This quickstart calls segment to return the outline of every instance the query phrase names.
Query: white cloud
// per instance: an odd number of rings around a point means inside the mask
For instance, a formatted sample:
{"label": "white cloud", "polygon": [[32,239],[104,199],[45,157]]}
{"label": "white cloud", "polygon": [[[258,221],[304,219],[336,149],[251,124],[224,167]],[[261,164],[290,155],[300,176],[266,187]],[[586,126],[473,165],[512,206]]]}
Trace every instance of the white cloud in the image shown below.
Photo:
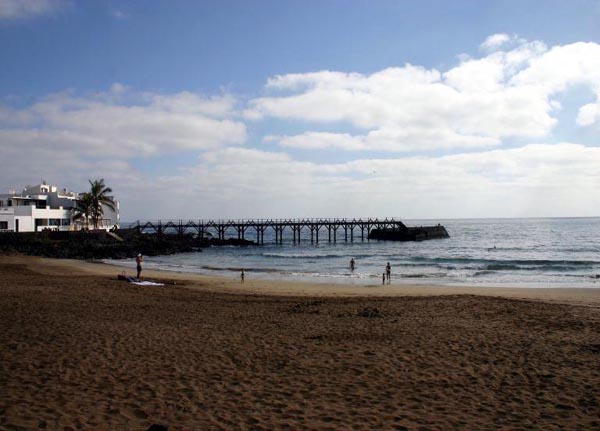
{"label": "white cloud", "polygon": [[578,42],[562,46],[555,46],[543,54],[531,58],[529,66],[510,78],[509,84],[518,87],[526,85],[535,86],[540,88],[548,95],[567,90],[570,86],[581,85],[588,86],[600,95],[600,44],[592,42]]}
{"label": "white cloud", "polygon": [[[592,198],[600,185],[600,149],[569,143],[553,144],[533,144],[517,149],[504,149],[440,157],[412,157],[397,159],[362,159],[341,163],[313,163],[294,160],[287,155],[243,148],[219,149],[205,153],[196,167],[182,170],[175,176],[155,179],[151,190],[145,190],[147,184],[140,180],[140,189],[128,191],[126,215],[152,213],[158,218],[263,217],[312,217],[316,215],[335,217],[374,216],[398,216],[406,218],[435,217],[497,217],[598,215],[600,204]],[[153,206],[151,196],[161,195],[161,208]]]}
{"label": "white cloud", "polygon": [[[113,84],[109,91],[86,95],[65,92],[43,98],[21,108],[0,105],[0,160],[4,161],[0,183],[17,189],[39,177],[64,186],[84,189],[88,178],[104,177],[123,203],[123,220],[146,218],[367,216],[436,217],[586,216],[600,214],[600,205],[594,197],[600,185],[600,148],[567,143],[553,144],[531,144],[508,150],[501,145],[513,137],[533,142],[550,142],[560,104],[557,97],[573,86],[583,86],[600,96],[600,44],[580,43],[549,48],[540,42],[521,42],[510,50],[496,50],[477,59],[464,57],[457,66],[444,71],[410,65],[388,68],[369,75],[328,71],[270,77],[264,95],[244,105],[231,95],[205,96],[185,91],[175,94],[139,93],[121,84]],[[341,163],[331,160],[318,163],[296,160],[289,154],[242,147],[249,138],[241,118],[258,120],[267,117],[294,121],[293,133],[278,127],[278,136],[267,129],[263,142],[277,142],[282,148],[354,151],[358,159]],[[137,171],[141,157],[179,154],[196,152],[196,166],[168,170],[168,176]],[[600,98],[579,108],[576,123],[583,127],[600,122]],[[421,156],[374,159],[369,150],[394,153],[415,152]],[[470,153],[436,157],[432,150],[468,149]]]}
{"label": "white cloud", "polygon": [[499,33],[488,36],[484,42],[479,46],[480,50],[489,52],[497,50],[503,47],[509,46],[513,46],[517,44],[522,44],[526,43],[526,40],[519,37],[515,34],[510,35],[505,33]]}
{"label": "white cloud", "polygon": [[185,91],[176,94],[166,95],[159,95],[149,94],[145,96],[152,104],[156,108],[161,109],[167,112],[203,115],[219,118],[224,118],[231,117],[235,111],[235,107],[237,102],[234,97],[228,95],[208,98],[202,97],[194,93]]}
{"label": "white cloud", "polygon": [[77,97],[65,93],[47,97],[21,110],[5,107],[0,110],[0,131],[5,145],[18,145],[23,149],[31,149],[46,145],[58,150],[94,157],[103,157],[107,154],[115,154],[122,158],[191,150],[203,150],[231,144],[243,144],[246,138],[246,129],[244,124],[235,120],[235,100],[229,96],[206,98],[188,92],[166,95],[145,93],[140,95],[130,94],[124,86],[117,84],[112,86],[110,92],[87,97]]}
{"label": "white cloud", "polygon": [[502,33],[499,33],[488,36],[486,39],[480,46],[480,48],[485,50],[494,49],[499,47],[505,44],[511,40],[511,38],[508,34]]}
{"label": "white cloud", "polygon": [[5,19],[19,19],[48,14],[56,11],[64,6],[65,2],[62,0],[2,0],[0,3],[0,20]]}
{"label": "white cloud", "polygon": [[504,33],[499,33],[488,36],[486,39],[480,46],[480,49],[486,51],[492,51],[500,48],[507,45],[518,43],[522,43],[526,42],[515,34],[511,35]]}
{"label": "white cloud", "polygon": [[[387,151],[391,152],[414,151],[422,150],[424,146],[428,149],[474,148],[491,147],[498,145],[500,140],[492,138],[460,135],[451,130],[432,129],[432,130],[386,128],[369,132],[367,135],[353,135],[346,133],[314,132],[306,132],[300,135],[288,136],[282,136],[270,135],[265,137],[265,142],[277,142],[283,147],[309,150],[326,149],[339,149],[349,151]],[[401,147],[398,142],[406,142]]]}
{"label": "white cloud", "polygon": [[[583,106],[579,109],[578,115],[576,121],[578,125],[584,126],[588,126],[600,121],[600,102],[595,103],[591,103]],[[600,100],[600,96],[598,99]]]}
{"label": "white cloud", "polygon": [[285,136],[269,135],[264,138],[264,142],[278,142],[282,147],[293,148],[299,148],[308,150],[332,148],[337,148],[347,150],[363,150],[368,149],[364,141],[364,137],[353,136],[349,134],[317,132],[306,132],[300,135],[290,136]]}
{"label": "white cloud", "polygon": [[103,177],[112,182],[114,190],[121,189],[125,184],[132,190],[148,187],[148,183],[131,167],[130,160],[148,156],[175,155],[188,151],[199,152],[231,145],[245,144],[247,127],[237,120],[236,99],[227,95],[207,98],[187,92],[172,94],[135,93],[121,84],[114,84],[108,92],[84,96],[65,93],[48,96],[20,109],[0,105],[0,158],[3,162],[0,174],[0,183],[5,187],[18,189],[25,184],[42,178],[71,188],[86,187],[86,178]]}
{"label": "white cloud", "polygon": [[113,83],[110,87],[110,93],[117,95],[125,93],[128,89],[128,87],[120,83]]}
{"label": "white cloud", "polygon": [[600,148],[567,143],[555,144],[533,144],[514,149],[501,149],[439,157],[423,156],[394,159],[361,159],[340,163],[316,163],[295,160],[287,154],[239,147],[219,148],[203,152],[196,166],[174,170],[169,176],[148,175],[137,171],[128,161],[113,157],[87,158],[78,153],[57,150],[53,144],[43,145],[25,154],[19,146],[0,146],[0,159],[5,161],[0,177],[3,186],[17,188],[41,178],[77,190],[85,190],[87,178],[104,177],[122,203],[123,220],[170,218],[311,217],[397,216],[407,218],[419,218],[553,216],[591,216],[600,213],[600,202],[592,198],[600,187]]}
{"label": "white cloud", "polygon": [[[577,43],[549,48],[541,41],[527,42],[514,36],[495,35],[487,43],[506,41],[519,44],[508,51],[497,50],[481,58],[465,58],[456,66],[444,72],[408,64],[403,67],[392,67],[369,75],[328,71],[274,76],[267,81],[266,90],[271,94],[250,101],[244,117],[251,119],[270,117],[307,122],[306,130],[297,136],[284,136],[279,139],[282,146],[308,149],[335,148],[351,150],[426,151],[442,148],[470,148],[497,145],[510,138],[535,139],[548,137],[557,123],[556,112],[561,106],[556,97],[575,85],[582,85],[600,95],[600,45],[595,43]],[[364,130],[355,134],[317,131],[323,124],[342,124]],[[597,120],[593,106],[583,107],[578,118],[578,125],[588,125]]]}
{"label": "white cloud", "polygon": [[129,14],[126,13],[120,10],[114,10],[112,13],[113,17],[117,19],[117,20],[121,20],[125,19],[129,17]]}

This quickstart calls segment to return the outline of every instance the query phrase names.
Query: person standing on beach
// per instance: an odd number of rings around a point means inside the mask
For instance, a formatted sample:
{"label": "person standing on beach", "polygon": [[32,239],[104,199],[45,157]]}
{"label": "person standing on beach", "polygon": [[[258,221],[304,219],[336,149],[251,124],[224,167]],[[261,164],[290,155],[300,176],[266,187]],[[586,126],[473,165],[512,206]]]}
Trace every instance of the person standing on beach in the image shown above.
{"label": "person standing on beach", "polygon": [[385,273],[387,280],[387,284],[390,284],[391,278],[391,266],[389,262],[388,262],[385,268]]}
{"label": "person standing on beach", "polygon": [[386,273],[382,273],[382,285],[385,285],[386,277]]}
{"label": "person standing on beach", "polygon": [[240,278],[242,285],[244,282],[245,278],[245,274],[243,269],[241,271]]}
{"label": "person standing on beach", "polygon": [[350,270],[353,271],[355,270],[355,262],[353,258],[351,258],[350,263]]}
{"label": "person standing on beach", "polygon": [[137,279],[140,279],[140,277],[142,270],[142,265],[143,259],[141,254],[138,254],[136,258],[137,270]]}

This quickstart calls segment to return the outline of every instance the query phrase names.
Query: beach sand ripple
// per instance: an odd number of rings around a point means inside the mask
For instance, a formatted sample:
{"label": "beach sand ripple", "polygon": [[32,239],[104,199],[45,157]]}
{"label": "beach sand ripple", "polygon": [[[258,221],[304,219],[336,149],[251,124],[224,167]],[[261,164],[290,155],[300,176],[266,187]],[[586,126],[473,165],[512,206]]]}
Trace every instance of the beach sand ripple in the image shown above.
{"label": "beach sand ripple", "polygon": [[600,428],[600,316],[598,308],[470,295],[452,295],[427,297],[317,298],[248,295],[199,291],[177,286],[137,286],[116,281],[104,276],[43,275],[16,264],[3,263],[0,272],[0,430],[146,429],[153,423],[169,425],[171,430],[228,429],[251,430],[298,429],[341,430],[555,429],[588,430]]}

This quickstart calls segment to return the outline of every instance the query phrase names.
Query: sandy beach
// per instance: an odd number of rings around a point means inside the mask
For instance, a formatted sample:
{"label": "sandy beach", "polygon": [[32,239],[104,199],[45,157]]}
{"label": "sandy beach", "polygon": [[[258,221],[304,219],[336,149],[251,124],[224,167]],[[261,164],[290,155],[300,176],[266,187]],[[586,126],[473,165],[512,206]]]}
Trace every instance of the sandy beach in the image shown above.
{"label": "sandy beach", "polygon": [[166,286],[138,286],[115,280],[121,268],[86,262],[3,255],[0,259],[0,430],[43,429],[145,430],[152,424],[168,425],[170,430],[226,429],[257,430],[286,429],[384,429],[407,430],[487,429],[596,429],[600,428],[600,289],[543,289],[418,286],[365,286],[321,285],[246,279],[244,285],[235,280],[176,273],[145,272],[146,278],[163,281]]}

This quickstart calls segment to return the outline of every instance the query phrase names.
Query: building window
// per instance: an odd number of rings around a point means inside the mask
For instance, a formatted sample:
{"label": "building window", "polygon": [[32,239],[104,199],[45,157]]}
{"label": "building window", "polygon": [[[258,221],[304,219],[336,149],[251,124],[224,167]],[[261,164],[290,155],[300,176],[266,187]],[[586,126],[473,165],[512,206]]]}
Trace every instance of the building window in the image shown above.
{"label": "building window", "polygon": [[0,221],[0,230],[8,230],[8,221]]}
{"label": "building window", "polygon": [[70,226],[70,219],[62,219],[62,226]]}
{"label": "building window", "polygon": [[49,218],[48,225],[53,226],[60,226],[61,222],[61,219],[50,219]]}

